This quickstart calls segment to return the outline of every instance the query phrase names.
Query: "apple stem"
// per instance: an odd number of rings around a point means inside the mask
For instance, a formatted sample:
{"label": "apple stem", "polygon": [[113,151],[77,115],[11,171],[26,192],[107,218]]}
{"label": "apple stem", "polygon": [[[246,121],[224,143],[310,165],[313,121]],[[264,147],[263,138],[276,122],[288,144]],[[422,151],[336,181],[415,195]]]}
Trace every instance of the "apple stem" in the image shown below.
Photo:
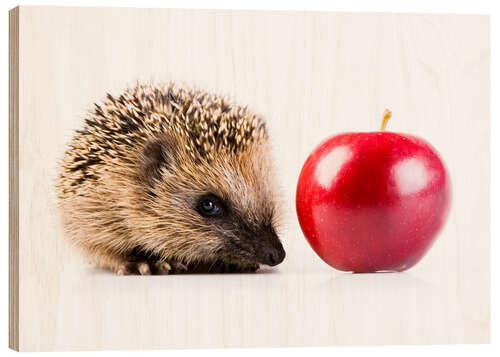
{"label": "apple stem", "polygon": [[383,118],[380,130],[383,131],[385,130],[388,120],[392,117],[392,113],[391,110],[387,109],[385,109],[383,113]]}

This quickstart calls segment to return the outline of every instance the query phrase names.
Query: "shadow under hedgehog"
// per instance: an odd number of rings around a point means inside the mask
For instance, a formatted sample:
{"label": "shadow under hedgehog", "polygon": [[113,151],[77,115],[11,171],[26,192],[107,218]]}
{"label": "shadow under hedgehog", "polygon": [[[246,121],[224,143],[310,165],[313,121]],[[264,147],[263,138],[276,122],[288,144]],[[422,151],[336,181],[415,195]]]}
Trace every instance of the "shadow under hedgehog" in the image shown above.
{"label": "shadow under hedgehog", "polygon": [[218,95],[173,84],[163,85],[140,83],[118,96],[107,95],[107,99],[88,114],[83,130],[77,130],[61,164],[56,188],[66,234],[74,243],[83,248],[98,266],[110,269],[119,274],[163,274],[185,272],[245,272],[258,270],[260,264],[275,266],[283,261],[285,252],[276,232],[279,209],[267,130],[262,118]]}

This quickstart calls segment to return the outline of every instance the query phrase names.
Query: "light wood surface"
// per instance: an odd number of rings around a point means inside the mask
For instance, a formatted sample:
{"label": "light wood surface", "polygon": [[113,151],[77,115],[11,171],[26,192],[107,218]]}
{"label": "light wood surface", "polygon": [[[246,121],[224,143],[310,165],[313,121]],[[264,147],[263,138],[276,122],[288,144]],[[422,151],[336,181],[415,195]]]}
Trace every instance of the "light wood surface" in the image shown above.
{"label": "light wood surface", "polygon": [[[489,128],[489,16],[339,13],[34,7],[23,7],[11,11],[10,194],[10,347],[24,351],[220,347],[481,343],[489,343],[490,319]],[[138,79],[162,81],[178,80],[232,96],[268,119],[287,210],[283,239],[288,257],[282,265],[256,274],[120,277],[92,268],[63,238],[53,188],[57,164],[74,129],[80,128],[85,111],[108,91],[116,93]],[[404,273],[355,275],[335,271],[322,262],[309,247],[298,226],[294,208],[295,187],[301,165],[314,147],[327,136],[344,131],[370,131],[379,128],[381,114],[387,106],[394,112],[387,130],[412,133],[428,140],[440,151],[450,170],[453,186],[453,203],[448,223],[428,255],[414,268]]]}

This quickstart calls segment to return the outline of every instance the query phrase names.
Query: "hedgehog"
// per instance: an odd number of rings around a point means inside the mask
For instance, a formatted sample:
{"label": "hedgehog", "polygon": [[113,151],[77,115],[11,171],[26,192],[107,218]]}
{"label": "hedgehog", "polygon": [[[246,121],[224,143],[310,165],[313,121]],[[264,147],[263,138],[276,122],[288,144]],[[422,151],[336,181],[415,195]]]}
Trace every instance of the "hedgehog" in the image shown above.
{"label": "hedgehog", "polygon": [[87,113],[82,129],[76,131],[61,161],[56,186],[57,197],[66,236],[85,253],[97,267],[108,269],[120,275],[138,274],[143,275],[200,272],[254,272],[262,265],[275,266],[285,259],[285,251],[277,233],[280,210],[268,131],[263,118],[224,96],[172,82],[164,84],[139,82],[116,96],[108,94]]}

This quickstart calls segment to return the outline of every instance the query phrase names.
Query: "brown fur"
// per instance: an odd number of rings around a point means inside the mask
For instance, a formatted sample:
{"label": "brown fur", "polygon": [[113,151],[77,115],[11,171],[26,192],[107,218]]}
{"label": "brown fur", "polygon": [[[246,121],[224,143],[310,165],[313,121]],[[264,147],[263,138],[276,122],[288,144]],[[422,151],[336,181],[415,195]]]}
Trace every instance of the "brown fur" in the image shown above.
{"label": "brown fur", "polygon": [[[116,98],[108,94],[106,101],[87,115],[84,128],[77,132],[64,156],[57,185],[57,193],[66,231],[71,240],[86,251],[96,264],[122,274],[138,272],[142,274],[196,270],[196,266],[219,267],[226,271],[230,265],[237,270],[255,270],[258,266],[259,243],[247,233],[269,235],[275,231],[277,208],[268,137],[264,121],[258,116],[222,97],[199,90],[171,85],[139,84]],[[216,221],[207,220],[194,209],[196,199],[206,193],[215,194],[230,205],[231,219]]]}

